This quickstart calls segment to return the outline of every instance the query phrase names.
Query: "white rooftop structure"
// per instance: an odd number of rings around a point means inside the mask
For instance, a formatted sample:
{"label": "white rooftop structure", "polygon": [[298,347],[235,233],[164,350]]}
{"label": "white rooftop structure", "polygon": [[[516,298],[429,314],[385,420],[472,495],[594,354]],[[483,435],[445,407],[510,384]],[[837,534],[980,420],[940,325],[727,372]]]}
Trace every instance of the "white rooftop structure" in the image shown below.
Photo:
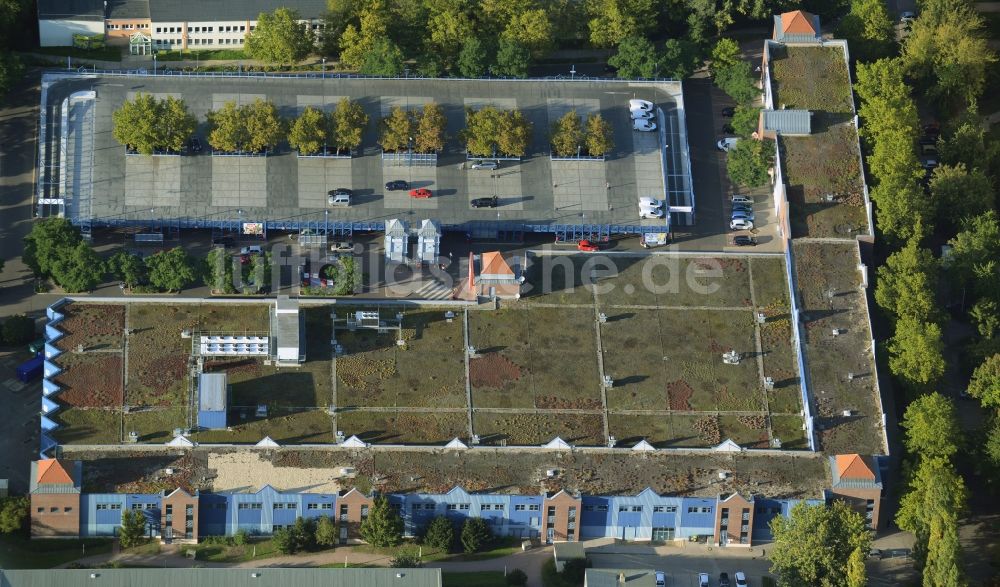
{"label": "white rooftop structure", "polygon": [[199,354],[203,356],[269,356],[270,352],[268,336],[246,335],[235,335],[223,334],[221,335],[200,335],[199,346]]}
{"label": "white rooftop structure", "polygon": [[272,330],[275,340],[276,353],[275,357],[279,365],[297,365],[305,360],[302,339],[301,320],[298,301],[291,299],[287,296],[278,296],[272,315]]}

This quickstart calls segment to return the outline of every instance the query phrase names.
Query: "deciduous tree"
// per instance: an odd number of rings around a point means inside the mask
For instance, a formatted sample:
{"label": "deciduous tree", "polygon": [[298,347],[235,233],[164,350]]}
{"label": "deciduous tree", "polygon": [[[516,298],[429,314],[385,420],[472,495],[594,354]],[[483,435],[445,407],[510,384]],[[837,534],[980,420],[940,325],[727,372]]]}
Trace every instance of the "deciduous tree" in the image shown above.
{"label": "deciduous tree", "polygon": [[334,129],[333,133],[335,145],[338,151],[346,150],[350,151],[358,148],[362,141],[363,132],[368,123],[369,118],[359,103],[352,101],[345,97],[339,101],[332,115],[332,125]]}
{"label": "deciduous tree", "polygon": [[491,68],[494,74],[505,77],[523,78],[527,77],[528,70],[531,60],[530,52],[526,46],[518,40],[501,38],[496,58],[496,64]]}
{"label": "deciduous tree", "polygon": [[412,116],[403,107],[396,106],[391,111],[389,116],[383,119],[382,124],[383,128],[380,141],[383,150],[387,152],[400,152],[409,149],[416,129]]}
{"label": "deciduous tree", "polygon": [[985,275],[989,275],[991,271],[995,274],[994,261],[1000,253],[1000,222],[994,210],[962,221],[962,230],[948,243],[953,247],[949,272],[963,284],[972,286],[983,297],[996,298],[997,293],[993,285],[993,280],[985,280],[981,285],[977,282]]}
{"label": "deciduous tree", "polygon": [[609,47],[616,46],[627,37],[635,35],[645,35],[656,25],[656,3],[652,0],[586,0],[585,7],[590,20],[588,22],[591,43],[598,47]]}
{"label": "deciduous tree", "polygon": [[553,44],[553,29],[547,11],[541,8],[526,10],[512,15],[500,38],[516,40],[531,51],[541,53],[548,49]]}
{"label": "deciduous tree", "polygon": [[889,55],[892,51],[895,41],[895,30],[893,21],[888,11],[886,4],[880,0],[852,0],[850,11],[841,21],[838,27],[838,36],[849,41],[851,55],[862,61],[869,61]]}
{"label": "deciduous tree", "polygon": [[1000,305],[996,300],[989,298],[980,298],[969,311],[969,316],[972,322],[976,327],[979,336],[986,340],[994,337],[1000,327]]}
{"label": "deciduous tree", "polygon": [[23,240],[24,246],[22,260],[37,276],[46,277],[52,275],[54,265],[57,261],[70,253],[82,239],[79,230],[71,224],[68,219],[52,217],[40,220],[34,223],[29,234]]}
{"label": "deciduous tree", "polygon": [[769,181],[769,170],[773,161],[773,146],[769,141],[741,140],[727,153],[727,169],[729,177],[735,184],[747,187],[755,187],[763,185]]}
{"label": "deciduous tree", "polygon": [[990,169],[991,158],[995,156],[995,150],[986,144],[985,131],[977,116],[976,120],[962,122],[943,140],[938,141],[941,160],[944,164],[953,165],[964,164],[966,168],[971,170],[978,169],[985,171]]}
{"label": "deciduous tree", "polygon": [[398,545],[402,539],[403,527],[403,522],[399,515],[390,505],[387,498],[381,496],[375,500],[367,518],[362,521],[360,528],[360,533],[363,539],[370,544],[377,547],[388,547]]}
{"label": "deciduous tree", "polygon": [[721,38],[714,46],[711,52],[710,72],[714,76],[719,69],[736,64],[742,61],[742,51],[737,41],[731,38]]}
{"label": "deciduous tree", "polygon": [[470,78],[476,78],[484,76],[488,70],[489,62],[489,58],[486,45],[477,37],[471,36],[465,40],[458,55],[457,62],[458,73],[463,77]]}
{"label": "deciduous tree", "polygon": [[757,131],[761,109],[756,107],[741,104],[736,107],[731,123],[737,135],[744,139],[750,139],[753,133]]}
{"label": "deciduous tree", "polygon": [[990,179],[980,169],[967,170],[963,162],[956,165],[941,165],[935,169],[930,184],[931,193],[941,216],[956,224],[968,217],[975,216],[994,209],[995,199]]}
{"label": "deciduous tree", "polygon": [[247,132],[247,141],[244,148],[249,151],[256,152],[273,149],[284,137],[285,133],[284,124],[278,113],[276,106],[273,102],[263,100],[258,98],[252,103],[241,108]]}
{"label": "deciduous tree", "polygon": [[575,110],[569,110],[552,125],[551,134],[551,143],[553,152],[556,156],[565,157],[577,155],[583,144],[584,135],[580,117]]}
{"label": "deciduous tree", "polygon": [[612,135],[612,129],[610,123],[598,113],[592,113],[588,115],[586,126],[586,147],[589,155],[597,157],[606,155],[612,151],[614,147]]}
{"label": "deciduous tree", "polygon": [[386,37],[379,37],[374,40],[365,53],[360,72],[369,75],[388,77],[399,76],[404,70],[403,54],[399,46]]}
{"label": "deciduous tree", "polygon": [[56,283],[69,293],[75,293],[93,290],[101,280],[103,276],[103,263],[96,253],[85,243],[80,241],[73,247],[67,250],[65,256],[58,258],[53,262],[51,274]]}
{"label": "deciduous tree", "polygon": [[290,126],[288,136],[289,145],[303,155],[312,155],[322,152],[332,138],[328,135],[328,123],[327,116],[319,109],[308,105]]}
{"label": "deciduous tree", "polygon": [[701,51],[698,45],[686,39],[673,38],[666,41],[661,58],[663,73],[671,78],[680,80],[688,77],[699,67],[702,61]]}
{"label": "deciduous tree", "polygon": [[911,532],[915,535],[914,555],[918,563],[918,567],[922,567],[926,559],[932,523],[949,515],[962,516],[966,511],[968,495],[963,479],[955,470],[951,462],[945,458],[921,458],[908,484],[908,491],[902,496],[896,518],[896,522],[900,529]]}
{"label": "deciduous tree", "polygon": [[144,282],[146,278],[146,267],[143,260],[140,256],[123,250],[119,250],[107,262],[108,269],[114,276],[122,281],[130,288]]}
{"label": "deciduous tree", "polygon": [[0,337],[4,344],[12,346],[18,346],[32,342],[36,337],[35,324],[35,320],[22,314],[18,314],[9,317],[4,320],[2,326],[2,337]]}
{"label": "deciduous tree", "polygon": [[985,359],[974,371],[968,387],[968,393],[981,401],[984,406],[1000,408],[1000,354],[995,354]]}
{"label": "deciduous tree", "polygon": [[415,147],[418,153],[436,153],[444,150],[444,133],[446,125],[446,119],[442,108],[439,104],[432,102],[424,105],[423,111],[420,115],[416,125]]}
{"label": "deciduous tree", "polygon": [[941,328],[936,323],[923,321],[917,318],[903,317],[896,322],[895,332],[888,345],[890,370],[895,376],[912,389],[921,390],[932,388],[944,374],[945,366]]}
{"label": "deciduous tree", "polygon": [[491,106],[487,106],[478,110],[468,109],[466,115],[466,127],[461,133],[467,144],[467,151],[471,154],[477,156],[493,156],[496,145],[496,138],[499,132],[501,113]]}
{"label": "deciduous tree", "polygon": [[272,13],[263,12],[258,15],[256,28],[246,36],[245,49],[248,55],[255,59],[272,63],[293,63],[306,57],[313,49],[315,37],[307,24],[298,22],[300,17],[297,11],[287,8],[278,8]]}
{"label": "deciduous tree", "polygon": [[608,59],[608,64],[617,69],[617,77],[626,79],[635,78],[651,78],[658,77],[660,69],[659,56],[653,44],[645,36],[637,35],[630,35],[622,40],[618,47],[617,52]]}
{"label": "deciduous tree", "polygon": [[147,520],[144,513],[139,510],[126,510],[122,513],[121,524],[118,537],[121,547],[127,549],[137,545],[146,537],[146,532]]}
{"label": "deciduous tree", "polygon": [[890,255],[883,266],[878,268],[875,295],[876,303],[894,319],[905,317],[923,320],[935,319],[937,314],[937,304],[935,299],[938,273],[940,264],[930,250],[921,248],[917,239],[910,239],[904,247]]}
{"label": "deciduous tree", "polygon": [[759,96],[760,92],[755,86],[755,82],[750,64],[742,60],[733,64],[720,67],[716,69],[713,75],[715,85],[731,97],[738,103],[745,104]]}
{"label": "deciduous tree", "polygon": [[315,535],[315,540],[318,545],[329,547],[333,546],[337,543],[338,537],[336,525],[332,517],[328,516],[321,516],[317,519]]}
{"label": "deciduous tree", "polygon": [[22,529],[25,525],[28,519],[30,504],[30,499],[26,496],[9,496],[4,498],[0,498],[0,533],[11,533]]}
{"label": "deciduous tree", "polygon": [[779,587],[797,587],[803,585],[825,585],[831,587],[848,587],[847,575],[844,571],[854,553],[859,550],[864,553],[868,552],[871,538],[862,517],[842,501],[836,500],[828,506],[823,504],[813,505],[801,502],[794,506],[789,517],[777,516],[770,522],[775,544],[769,550],[772,572],[779,575],[778,583]]}
{"label": "deciduous tree", "polygon": [[341,62],[351,68],[360,69],[364,66],[367,54],[372,50],[377,40],[386,38],[388,29],[388,16],[379,5],[373,4],[360,12],[358,27],[353,24],[347,25],[339,39]]}
{"label": "deciduous tree", "polygon": [[508,156],[522,157],[526,154],[532,129],[532,125],[519,110],[505,111],[500,119],[496,145],[499,152]]}
{"label": "deciduous tree", "polygon": [[960,587],[966,584],[963,577],[961,551],[958,538],[958,525],[957,516],[953,513],[949,512],[935,517],[931,520],[928,537],[926,562],[922,571],[922,586],[927,587]]}
{"label": "deciduous tree", "polygon": [[902,425],[905,431],[905,445],[908,452],[921,458],[951,458],[957,453],[962,442],[962,434],[953,402],[939,393],[934,392],[917,397],[906,409]]}
{"label": "deciduous tree", "polygon": [[146,262],[149,272],[149,278],[150,284],[164,291],[173,292],[179,291],[193,284],[196,280],[197,276],[193,261],[182,247],[176,247],[167,251],[161,251],[147,258]]}
{"label": "deciduous tree", "polygon": [[181,100],[170,96],[161,101],[148,94],[139,93],[133,100],[124,102],[122,106],[112,114],[113,125],[112,134],[119,142],[147,155],[166,150],[181,152],[196,128],[196,119],[188,112],[185,103]]}
{"label": "deciduous tree", "polygon": [[208,142],[216,151],[234,152],[242,150],[249,141],[249,133],[244,120],[244,114],[235,101],[227,101],[219,111],[208,112],[208,120],[210,128]]}

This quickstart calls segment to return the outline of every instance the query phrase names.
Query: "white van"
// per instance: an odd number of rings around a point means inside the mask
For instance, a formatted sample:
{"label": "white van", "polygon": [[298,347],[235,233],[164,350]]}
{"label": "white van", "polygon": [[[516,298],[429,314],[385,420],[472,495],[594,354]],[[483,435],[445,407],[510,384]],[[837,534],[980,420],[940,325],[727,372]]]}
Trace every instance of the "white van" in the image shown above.
{"label": "white van", "polygon": [[731,200],[732,204],[748,204],[752,205],[754,202],[752,196],[745,195],[733,194]]}
{"label": "white van", "polygon": [[336,206],[350,206],[351,202],[351,195],[343,193],[339,193],[335,194],[328,195],[328,201],[329,205]]}

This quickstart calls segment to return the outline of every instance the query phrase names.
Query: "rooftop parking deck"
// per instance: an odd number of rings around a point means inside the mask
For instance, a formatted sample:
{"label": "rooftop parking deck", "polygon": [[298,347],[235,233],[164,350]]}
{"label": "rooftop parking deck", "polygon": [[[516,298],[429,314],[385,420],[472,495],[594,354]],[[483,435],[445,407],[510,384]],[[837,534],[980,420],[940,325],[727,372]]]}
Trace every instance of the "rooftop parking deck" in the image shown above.
{"label": "rooftop parking deck", "polygon": [[[43,166],[57,169],[62,129],[70,146],[93,142],[93,160],[72,155],[65,175],[68,185],[43,180],[39,197],[56,198],[60,190],[85,196],[66,202],[73,221],[92,221],[93,225],[163,223],[186,226],[209,226],[214,222],[265,222],[283,226],[333,222],[383,222],[392,217],[414,222],[431,217],[450,227],[468,227],[488,220],[532,226],[593,224],[625,226],[664,226],[664,220],[640,220],[638,200],[640,196],[667,197],[673,205],[692,206],[690,171],[680,83],[547,80],[386,80],[355,78],[227,78],[184,76],[111,76],[75,74],[47,74],[48,149],[43,149]],[[131,156],[112,138],[112,112],[138,92],[182,98],[200,123],[196,133],[207,146],[206,114],[230,100],[246,103],[258,98],[273,100],[283,118],[294,118],[308,105],[331,109],[342,96],[358,101],[370,118],[359,153],[352,159],[300,158],[284,144],[266,157],[213,156],[209,150],[180,156]],[[497,171],[468,169],[464,145],[457,137],[465,125],[465,108],[486,106],[519,109],[534,126],[527,156],[520,161],[503,161]],[[378,145],[379,121],[395,106],[413,109],[433,100],[444,108],[448,141],[435,166],[394,166],[382,160]],[[615,148],[605,161],[552,161],[549,156],[549,125],[570,108],[582,114],[599,111],[612,125]],[[631,128],[627,100],[636,97],[651,100],[662,110],[660,130],[638,133]],[[433,191],[434,197],[423,201],[383,189],[385,182],[400,179]],[[80,90],[95,90],[96,101],[75,103],[64,121],[57,115],[63,99]],[[344,187],[354,190],[352,206],[327,206],[327,191]],[[472,209],[471,199],[497,195],[501,204],[495,209]],[[43,215],[52,214],[50,207],[40,206]]]}

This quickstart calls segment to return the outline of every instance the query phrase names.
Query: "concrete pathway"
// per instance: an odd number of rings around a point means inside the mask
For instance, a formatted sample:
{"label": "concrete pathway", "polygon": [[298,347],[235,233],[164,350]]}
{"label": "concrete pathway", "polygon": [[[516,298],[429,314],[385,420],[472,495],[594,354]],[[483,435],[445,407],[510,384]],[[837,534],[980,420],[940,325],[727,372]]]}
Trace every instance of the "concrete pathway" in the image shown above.
{"label": "concrete pathway", "polygon": [[976,2],[974,5],[975,9],[980,12],[1000,12],[1000,2]]}

